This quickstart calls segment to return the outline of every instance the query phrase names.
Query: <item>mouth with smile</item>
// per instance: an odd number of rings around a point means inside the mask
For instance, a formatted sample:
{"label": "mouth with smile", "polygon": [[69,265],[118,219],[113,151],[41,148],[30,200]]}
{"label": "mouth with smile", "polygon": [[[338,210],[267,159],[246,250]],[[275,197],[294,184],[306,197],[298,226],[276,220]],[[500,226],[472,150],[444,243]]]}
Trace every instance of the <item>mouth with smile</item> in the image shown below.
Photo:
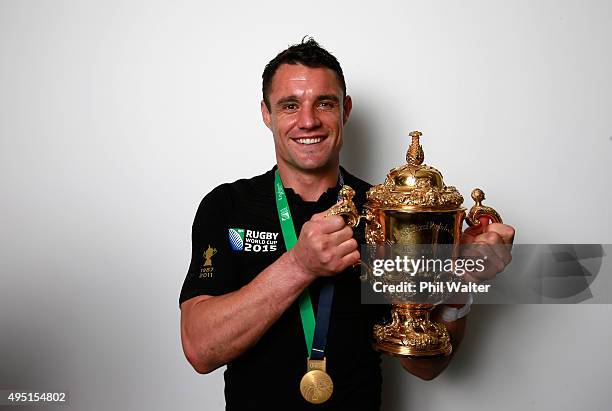
{"label": "mouth with smile", "polygon": [[313,136],[311,137],[306,137],[292,138],[292,142],[293,141],[301,145],[310,145],[317,144],[321,142],[326,139],[327,136]]}

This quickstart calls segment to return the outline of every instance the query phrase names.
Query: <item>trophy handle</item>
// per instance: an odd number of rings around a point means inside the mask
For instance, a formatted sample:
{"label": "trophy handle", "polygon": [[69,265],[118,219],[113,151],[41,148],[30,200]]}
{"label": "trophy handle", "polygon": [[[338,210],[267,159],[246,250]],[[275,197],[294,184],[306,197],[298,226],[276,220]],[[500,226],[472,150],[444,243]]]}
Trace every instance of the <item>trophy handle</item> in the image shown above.
{"label": "trophy handle", "polygon": [[348,226],[355,228],[359,223],[360,219],[365,217],[360,215],[352,199],[354,197],[355,193],[354,189],[347,185],[343,185],[339,193],[339,201],[326,212],[326,216],[337,215],[343,215]]}
{"label": "trophy handle", "polygon": [[475,205],[472,206],[468,213],[466,217],[466,221],[469,226],[476,226],[480,225],[480,217],[487,217],[491,219],[493,223],[503,223],[502,219],[498,212],[492,207],[482,205],[482,201],[485,199],[485,195],[483,191],[479,188],[475,188],[471,194],[472,199],[475,201]]}

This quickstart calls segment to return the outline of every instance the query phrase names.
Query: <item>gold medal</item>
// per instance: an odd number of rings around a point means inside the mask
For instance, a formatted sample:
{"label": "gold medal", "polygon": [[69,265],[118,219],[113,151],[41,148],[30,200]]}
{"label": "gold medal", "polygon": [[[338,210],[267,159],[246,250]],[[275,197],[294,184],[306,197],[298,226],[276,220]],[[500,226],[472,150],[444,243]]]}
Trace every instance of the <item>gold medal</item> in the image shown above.
{"label": "gold medal", "polygon": [[326,359],[324,358],[321,360],[307,360],[307,373],[302,378],[300,384],[300,390],[304,399],[309,402],[315,404],[319,404],[328,400],[331,396],[333,392],[333,382],[330,376],[326,372]]}

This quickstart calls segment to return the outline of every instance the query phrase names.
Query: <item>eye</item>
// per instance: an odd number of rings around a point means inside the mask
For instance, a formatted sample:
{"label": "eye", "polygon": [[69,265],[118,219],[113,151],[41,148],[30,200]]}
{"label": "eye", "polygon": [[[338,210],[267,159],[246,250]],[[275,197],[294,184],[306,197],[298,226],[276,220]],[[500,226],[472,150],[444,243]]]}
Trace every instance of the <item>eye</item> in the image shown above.
{"label": "eye", "polygon": [[297,104],[293,103],[287,103],[282,105],[282,109],[285,111],[289,111],[291,112],[297,110],[298,107]]}
{"label": "eye", "polygon": [[332,101],[325,100],[318,103],[319,107],[323,109],[332,109],[335,107],[335,103]]}

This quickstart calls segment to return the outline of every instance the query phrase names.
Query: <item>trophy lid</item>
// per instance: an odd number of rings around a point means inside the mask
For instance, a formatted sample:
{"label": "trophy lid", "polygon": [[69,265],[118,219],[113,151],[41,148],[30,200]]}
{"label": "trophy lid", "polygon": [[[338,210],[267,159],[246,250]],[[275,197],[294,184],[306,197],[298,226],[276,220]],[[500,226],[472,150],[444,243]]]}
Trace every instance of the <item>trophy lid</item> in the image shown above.
{"label": "trophy lid", "polygon": [[394,209],[416,211],[440,211],[455,210],[461,207],[463,198],[454,186],[445,186],[441,172],[430,166],[423,164],[424,158],[424,153],[418,138],[423,134],[418,131],[414,131],[410,133],[412,141],[406,155],[407,164],[391,169],[384,183],[373,187],[367,192],[367,206],[374,208]]}

